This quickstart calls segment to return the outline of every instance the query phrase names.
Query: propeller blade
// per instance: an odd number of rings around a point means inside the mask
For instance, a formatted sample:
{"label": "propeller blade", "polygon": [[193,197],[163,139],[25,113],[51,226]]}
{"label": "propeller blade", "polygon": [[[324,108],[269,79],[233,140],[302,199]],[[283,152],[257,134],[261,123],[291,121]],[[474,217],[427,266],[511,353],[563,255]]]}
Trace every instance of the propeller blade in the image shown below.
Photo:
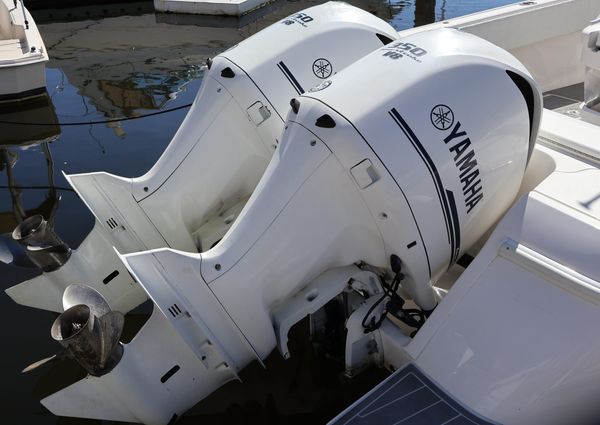
{"label": "propeller blade", "polygon": [[22,370],[22,373],[27,373],[44,365],[51,362],[54,362],[57,356],[56,357],[56,354],[51,356],[37,361],[31,364]]}
{"label": "propeller blade", "polygon": [[72,284],[67,287],[63,294],[62,303],[63,301],[63,307],[65,311],[76,305],[83,304],[88,306],[93,315],[99,318],[111,312],[110,306],[104,297],[97,291],[89,286],[78,284]]}
{"label": "propeller blade", "polygon": [[103,367],[110,363],[118,363],[122,354],[122,350],[115,349],[119,342],[124,326],[124,315],[119,312],[111,311],[99,319],[101,328],[100,341],[100,357],[99,362]]}
{"label": "propeller blade", "polygon": [[66,351],[62,351],[58,353],[46,358],[37,361],[24,368],[21,373],[27,373],[32,371],[44,365],[58,361],[62,360],[67,357],[68,357]]}

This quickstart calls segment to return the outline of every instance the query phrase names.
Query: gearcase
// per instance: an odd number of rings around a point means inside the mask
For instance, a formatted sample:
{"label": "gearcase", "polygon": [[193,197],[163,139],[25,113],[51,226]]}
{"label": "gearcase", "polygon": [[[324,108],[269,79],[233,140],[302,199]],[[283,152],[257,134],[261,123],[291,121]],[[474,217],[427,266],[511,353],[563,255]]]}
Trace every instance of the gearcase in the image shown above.
{"label": "gearcase", "polygon": [[[96,217],[95,227],[77,249],[70,251],[68,261],[57,262],[50,258],[45,261],[55,265],[40,276],[5,290],[19,304],[61,312],[61,295],[68,285],[75,282],[85,283],[99,291],[116,311],[127,312],[147,299],[147,295],[133,280],[113,250],[113,245],[121,254],[166,247],[192,252],[207,251],[223,237],[241,211],[266,168],[279,142],[291,99],[320,84],[360,58],[397,38],[397,33],[389,24],[367,12],[341,2],[329,2],[297,13],[259,32],[209,61],[202,87],[183,123],[159,160],[144,176],[131,179],[100,172],[64,176]],[[52,241],[47,241],[47,251],[68,250],[65,246],[54,246]]]}

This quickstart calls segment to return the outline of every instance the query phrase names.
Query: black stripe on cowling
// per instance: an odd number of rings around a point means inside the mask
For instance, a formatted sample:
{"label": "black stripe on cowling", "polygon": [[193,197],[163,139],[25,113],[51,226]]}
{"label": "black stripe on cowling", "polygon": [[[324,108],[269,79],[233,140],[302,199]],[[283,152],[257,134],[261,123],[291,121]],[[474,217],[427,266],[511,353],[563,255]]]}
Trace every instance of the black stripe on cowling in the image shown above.
{"label": "black stripe on cowling", "polygon": [[370,149],[379,162],[394,182],[398,188],[407,205],[412,218],[423,246],[425,257],[427,264],[430,279],[432,275],[431,270],[431,266],[428,251],[420,228],[412,207],[402,187],[391,172],[389,168],[369,142],[356,126],[345,116],[339,111],[329,105],[325,104],[322,100],[311,96],[307,93],[306,97],[309,97],[315,101],[320,103],[329,108],[347,122],[351,126]]}
{"label": "black stripe on cowling", "polygon": [[453,263],[456,251],[456,231],[454,228],[454,224],[451,220],[450,208],[448,204],[447,195],[442,183],[439,173],[435,164],[424,147],[410,127],[394,107],[389,113],[411,143],[425,164],[432,178],[442,209],[443,216],[446,224],[447,235],[451,250],[450,265]]}
{"label": "black stripe on cowling", "polygon": [[425,164],[433,180],[441,207],[446,225],[448,242],[452,245],[452,233],[450,229],[449,215],[449,209],[442,184],[441,179],[433,161],[423,146],[418,139],[415,134],[395,108],[393,108],[389,113],[411,143]]}
{"label": "black stripe on cowling", "polygon": [[454,232],[455,246],[454,254],[450,261],[449,267],[453,265],[456,261],[460,253],[461,236],[460,231],[460,226],[456,204],[453,192],[446,189],[446,194],[449,202],[451,214],[451,218],[453,225]]}
{"label": "black stripe on cowling", "polygon": [[284,74],[288,80],[299,94],[303,94],[305,91],[295,77],[288,68],[283,61],[281,61],[277,64],[279,68]]}

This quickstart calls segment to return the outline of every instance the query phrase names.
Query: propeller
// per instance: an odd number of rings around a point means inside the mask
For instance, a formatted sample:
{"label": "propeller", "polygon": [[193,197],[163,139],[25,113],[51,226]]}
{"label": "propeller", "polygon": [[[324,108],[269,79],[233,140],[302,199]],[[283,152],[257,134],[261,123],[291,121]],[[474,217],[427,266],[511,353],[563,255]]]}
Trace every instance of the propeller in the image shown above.
{"label": "propeller", "polygon": [[123,331],[124,317],[122,313],[111,310],[108,304],[101,294],[88,286],[77,284],[71,284],[63,294],[63,307],[65,311],[57,317],[52,326],[51,331],[52,338],[63,346],[63,350],[53,356],[38,361],[25,368],[22,372],[29,372],[43,365],[67,358],[75,359],[90,375],[101,376],[111,371],[119,362],[123,354],[123,347],[119,340]]}
{"label": "propeller", "polygon": [[13,231],[12,235],[12,239],[20,244],[24,249],[25,253],[30,260],[34,264],[45,272],[48,272],[56,270],[66,263],[71,254],[71,249],[57,235],[42,215],[37,214],[23,220]]}

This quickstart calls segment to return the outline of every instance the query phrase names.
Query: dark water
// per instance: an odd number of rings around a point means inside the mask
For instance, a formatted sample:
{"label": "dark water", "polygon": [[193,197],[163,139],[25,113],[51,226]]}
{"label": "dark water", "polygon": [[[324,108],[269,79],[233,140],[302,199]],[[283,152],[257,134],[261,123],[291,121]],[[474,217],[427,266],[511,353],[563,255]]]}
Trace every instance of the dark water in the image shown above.
{"label": "dark water", "polygon": [[[5,237],[23,217],[40,213],[53,221],[57,232],[71,247],[76,247],[93,226],[93,217],[69,188],[60,171],[72,173],[102,170],[120,175],[133,177],[144,173],[157,160],[185,116],[187,108],[166,112],[191,103],[202,81],[205,60],[281,18],[319,2],[278,0],[265,9],[240,20],[153,14],[152,2],[146,2],[35,11],[34,15],[51,57],[47,70],[48,98],[20,104],[0,106],[0,236]],[[371,370],[351,380],[342,376],[343,365],[334,359],[319,358],[306,341],[307,330],[304,322],[293,330],[290,340],[292,358],[285,362],[276,352],[267,359],[267,371],[253,364],[242,373],[245,384],[231,383],[194,408],[180,423],[227,424],[323,423],[385,377],[385,371]],[[0,298],[2,333],[2,378],[0,382],[0,405],[3,424],[91,424],[103,422],[55,417],[39,404],[39,400],[81,374],[76,365],[65,363],[24,375],[19,373],[27,364],[53,353],[59,348],[48,335],[54,314],[16,305],[4,293]],[[399,30],[510,3],[506,0],[401,0],[395,1],[353,0],[349,2],[389,21]],[[35,275],[35,271],[0,264],[0,281],[4,289]],[[96,124],[70,125],[157,113],[164,112],[140,119]],[[127,320],[131,326],[143,320],[143,315],[131,315]],[[15,125],[7,122],[23,122],[37,125]]]}

